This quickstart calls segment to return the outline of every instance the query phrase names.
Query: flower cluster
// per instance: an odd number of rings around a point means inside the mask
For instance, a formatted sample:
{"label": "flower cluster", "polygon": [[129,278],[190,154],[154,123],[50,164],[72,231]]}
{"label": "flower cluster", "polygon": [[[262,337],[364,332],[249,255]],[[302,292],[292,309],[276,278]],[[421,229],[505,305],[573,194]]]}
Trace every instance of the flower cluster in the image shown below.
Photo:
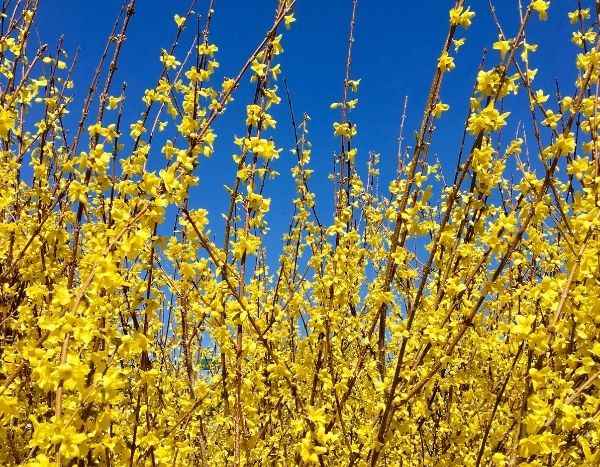
{"label": "flower cluster", "polygon": [[[191,11],[169,20],[176,39],[157,56],[162,72],[141,96],[142,112],[129,121],[125,86],[118,86],[117,60],[135,12],[136,0],[127,1],[74,124],[69,124],[73,105],[72,63],[63,48],[34,47],[38,1],[5,2],[0,39],[0,444],[0,465],[52,466],[65,465],[476,465],[598,465],[600,461],[600,228],[599,84],[600,54],[594,8],[582,1],[568,16],[572,33],[574,83],[558,92],[533,84],[540,72],[533,63],[543,47],[525,40],[530,23],[549,20],[551,1],[533,0],[522,8],[516,37],[506,38],[498,18],[492,15],[499,37],[492,45],[494,65],[477,72],[454,178],[429,152],[438,122],[451,112],[441,99],[446,75],[461,65],[457,55],[476,14],[461,0],[456,0],[449,13],[447,38],[434,66],[431,89],[413,144],[399,146],[397,171],[387,189],[380,188],[380,155],[358,153],[355,114],[359,84],[350,68],[356,10],[354,0],[342,99],[330,106],[341,113],[332,130],[340,148],[334,156],[334,208],[325,216],[313,191],[308,115],[297,119],[288,93],[293,132],[291,174],[295,191],[291,220],[274,262],[269,227],[272,181],[284,156],[274,132],[280,96],[284,35],[295,23],[294,0],[278,0],[272,23],[234,78],[219,75],[218,46],[211,42],[213,3],[192,32]],[[242,107],[222,230],[194,195],[207,157],[224,157],[215,145],[217,123],[243,85],[252,87],[251,100]],[[193,31],[188,52],[179,48]]]}

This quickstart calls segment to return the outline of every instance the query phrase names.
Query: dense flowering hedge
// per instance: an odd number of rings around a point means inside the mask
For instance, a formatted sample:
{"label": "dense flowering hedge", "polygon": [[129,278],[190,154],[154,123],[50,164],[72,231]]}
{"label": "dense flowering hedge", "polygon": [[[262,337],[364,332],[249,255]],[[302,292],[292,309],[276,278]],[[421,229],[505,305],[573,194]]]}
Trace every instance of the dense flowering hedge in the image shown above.
{"label": "dense flowering hedge", "polygon": [[[397,175],[383,196],[377,191],[378,157],[368,159],[368,176],[361,178],[357,165],[366,163],[352,143],[358,129],[350,114],[358,103],[359,82],[350,69],[356,6],[354,0],[343,99],[331,105],[341,113],[332,131],[340,143],[332,177],[336,198],[334,214],[321,217],[311,183],[308,119],[294,119],[294,213],[276,265],[267,263],[264,239],[270,206],[269,191],[282,148],[268,135],[276,123],[269,110],[289,98],[277,87],[284,34],[294,24],[294,0],[279,0],[272,25],[235,78],[216,79],[218,47],[210,42],[211,17],[219,11],[212,2],[201,24],[191,11],[174,17],[175,44],[161,52],[162,73],[142,97],[146,109],[135,122],[124,119],[125,95],[115,76],[124,39],[135,12],[135,0],[125,2],[80,110],[72,105],[72,68],[61,46],[35,48],[31,39],[39,1],[4,2],[0,39],[0,462],[4,465],[414,465],[598,465],[600,461],[600,207],[598,3],[573,1],[574,82],[546,91],[535,86],[537,45],[526,41],[529,23],[548,20],[550,1],[536,0],[522,6],[518,30],[508,36],[489,5],[499,36],[476,79],[456,173],[450,180],[428,154],[437,119],[446,118],[450,107],[441,100],[445,75],[450,73],[476,13],[460,0],[451,5],[448,28],[415,141],[400,150]],[[214,125],[247,78],[256,91],[239,123],[246,131],[237,139],[223,235],[192,196],[204,158],[213,156]],[[508,95],[521,95],[529,120],[521,124],[511,120]],[[177,47],[183,29],[198,29],[187,53]],[[163,161],[161,170],[149,170],[148,159]]]}

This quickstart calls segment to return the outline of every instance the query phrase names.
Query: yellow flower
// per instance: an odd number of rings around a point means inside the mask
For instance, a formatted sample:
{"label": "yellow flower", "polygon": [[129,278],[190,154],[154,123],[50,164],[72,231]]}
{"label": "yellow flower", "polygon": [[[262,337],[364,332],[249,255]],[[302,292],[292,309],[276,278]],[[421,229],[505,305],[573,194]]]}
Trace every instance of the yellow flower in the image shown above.
{"label": "yellow flower", "polygon": [[139,138],[146,130],[143,125],[143,121],[139,120],[138,121],[130,125],[130,136],[134,139]]}
{"label": "yellow flower", "polygon": [[64,306],[68,305],[71,301],[71,297],[68,288],[64,285],[59,285],[54,289],[53,294],[53,303],[57,305]]}
{"label": "yellow flower", "polygon": [[472,134],[477,134],[481,132],[492,132],[497,131],[506,125],[506,120],[510,113],[511,112],[500,113],[494,106],[493,102],[490,102],[480,113],[473,114],[469,117],[467,130]]}
{"label": "yellow flower", "polygon": [[249,255],[255,254],[261,243],[260,238],[256,236],[246,232],[240,232],[237,240],[233,244],[233,253],[235,258],[239,260],[243,257]]}
{"label": "yellow flower", "polygon": [[303,439],[300,445],[300,454],[302,459],[305,463],[312,464],[319,464],[319,455],[323,454],[327,451],[324,447],[314,444],[311,433],[309,431]]}
{"label": "yellow flower", "polygon": [[174,21],[176,25],[180,28],[185,24],[186,20],[186,18],[181,16],[177,14],[175,14],[174,17]]}
{"label": "yellow flower", "polygon": [[264,77],[266,75],[266,71],[267,65],[258,61],[259,60],[254,60],[251,66],[252,71],[254,72],[256,76],[260,77]]}
{"label": "yellow flower", "polygon": [[445,112],[449,110],[449,105],[441,102],[439,102],[434,105],[432,112],[432,115],[436,118],[438,118]]}
{"label": "yellow flower", "polygon": [[450,19],[450,23],[454,26],[462,26],[463,28],[467,28],[471,26],[472,19],[475,15],[475,12],[471,11],[469,6],[465,9],[462,5],[451,9],[449,13]]}
{"label": "yellow flower", "polygon": [[346,84],[353,92],[357,92],[361,81],[361,79],[358,79],[354,80],[348,80],[347,79]]}
{"label": "yellow flower", "polygon": [[8,133],[14,130],[15,126],[16,115],[14,111],[5,107],[0,107],[0,137],[4,139],[8,138]]}
{"label": "yellow flower", "polygon": [[464,38],[460,38],[458,39],[454,39],[452,40],[455,52],[458,52],[461,47],[465,44],[466,39]]}
{"label": "yellow flower", "polygon": [[544,94],[544,90],[538,89],[535,93],[532,98],[531,107],[532,111],[535,106],[536,105],[540,106],[547,102],[549,98],[549,96]]}
{"label": "yellow flower", "polygon": [[161,54],[160,61],[162,62],[166,69],[173,69],[178,67],[178,66],[182,63],[177,60],[176,60],[175,56],[171,55],[165,50],[163,49]]}
{"label": "yellow flower", "polygon": [[293,13],[292,14],[286,15],[284,18],[284,23],[286,28],[290,30],[291,26],[296,20]]}
{"label": "yellow flower", "polygon": [[438,60],[438,68],[443,72],[450,71],[455,68],[455,65],[453,57],[452,57],[445,51],[444,51]]}
{"label": "yellow flower", "polygon": [[493,49],[499,51],[502,58],[504,58],[506,54],[510,49],[511,45],[511,41],[505,40],[497,40],[493,45]]}
{"label": "yellow flower", "polygon": [[571,154],[575,151],[576,145],[575,138],[573,133],[567,134],[559,134],[555,141],[551,147],[551,153],[556,156]]}
{"label": "yellow flower", "polygon": [[549,127],[556,130],[558,122],[562,119],[562,115],[558,113],[554,113],[552,110],[548,109],[547,111],[546,109],[546,114],[545,118],[542,122],[542,124]]}
{"label": "yellow flower", "polygon": [[54,467],[58,465],[58,464],[50,460],[46,455],[42,454],[38,454],[34,459],[27,462],[26,467]]}
{"label": "yellow flower", "polygon": [[116,96],[118,97],[113,96],[109,96],[108,100],[107,109],[112,110],[116,109],[119,103],[122,102],[123,98],[122,96]]}
{"label": "yellow flower", "polygon": [[521,137],[511,141],[511,142],[506,150],[506,154],[509,155],[521,154],[521,147],[524,141]]}
{"label": "yellow flower", "polygon": [[214,54],[218,51],[218,47],[214,44],[207,44],[203,43],[198,46],[198,53],[201,55],[214,56]]}
{"label": "yellow flower", "polygon": [[590,10],[589,8],[585,8],[583,9],[577,10],[570,12],[568,12],[568,17],[571,24],[576,24],[580,19],[581,17],[581,20],[585,20],[590,18]]}
{"label": "yellow flower", "polygon": [[548,16],[547,12],[551,3],[547,0],[533,0],[531,4],[531,8],[536,12],[537,12],[540,20],[543,21],[547,20]]}
{"label": "yellow flower", "polygon": [[340,123],[335,121],[333,125],[334,129],[334,135],[348,138],[352,138],[357,134],[356,125],[346,122]]}

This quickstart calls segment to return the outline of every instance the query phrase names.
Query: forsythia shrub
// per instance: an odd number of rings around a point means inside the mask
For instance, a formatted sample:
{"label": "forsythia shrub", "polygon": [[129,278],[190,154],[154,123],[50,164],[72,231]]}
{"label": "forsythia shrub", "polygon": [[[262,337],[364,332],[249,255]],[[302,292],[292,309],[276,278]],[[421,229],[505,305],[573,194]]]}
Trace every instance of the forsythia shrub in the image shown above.
{"label": "forsythia shrub", "polygon": [[[216,81],[218,47],[210,42],[211,4],[204,25],[196,26],[192,11],[174,18],[175,44],[159,53],[163,71],[142,98],[146,109],[133,121],[124,121],[125,92],[116,82],[116,68],[136,2],[126,1],[95,72],[77,124],[64,123],[72,106],[72,69],[61,47],[34,49],[30,43],[39,1],[23,0],[2,13],[0,45],[0,465],[9,465],[377,465],[600,465],[600,205],[598,4],[577,3],[569,16],[578,53],[572,62],[578,77],[572,89],[542,90],[535,86],[534,45],[525,39],[529,23],[548,20],[550,1],[534,0],[522,7],[518,30],[509,38],[493,13],[499,38],[477,76],[454,180],[445,180],[428,153],[436,122],[450,107],[440,100],[445,74],[455,72],[455,57],[476,14],[460,0],[449,11],[449,27],[413,146],[400,154],[398,172],[385,195],[377,194],[378,157],[370,157],[366,179],[357,171],[356,123],[351,120],[360,81],[352,76],[350,64],[356,8],[354,0],[343,99],[331,105],[342,115],[332,128],[341,145],[332,175],[336,196],[333,222],[322,223],[312,190],[307,118],[295,122],[294,213],[276,265],[268,263],[264,240],[270,206],[267,190],[282,149],[268,134],[276,123],[269,110],[283,101],[277,86],[284,31],[293,25],[295,0],[279,0],[271,28],[235,77]],[[192,196],[203,158],[213,155],[214,123],[227,108],[241,83],[249,78],[256,91],[240,121],[246,132],[238,138],[223,237],[209,230],[209,215]],[[513,141],[501,137],[511,120],[508,95],[528,100],[529,126],[518,126]],[[198,28],[190,53],[179,53],[177,46],[183,28]],[[150,170],[148,159],[162,160],[161,169]],[[175,136],[160,139],[167,124]]]}

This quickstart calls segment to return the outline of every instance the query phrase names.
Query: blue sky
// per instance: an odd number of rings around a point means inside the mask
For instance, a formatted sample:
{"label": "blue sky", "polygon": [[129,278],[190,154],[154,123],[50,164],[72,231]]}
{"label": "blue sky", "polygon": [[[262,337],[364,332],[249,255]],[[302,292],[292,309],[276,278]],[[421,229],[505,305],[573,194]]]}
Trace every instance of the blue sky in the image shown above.
{"label": "blue sky", "polygon": [[[352,77],[362,79],[359,94],[359,106],[351,116],[358,124],[359,164],[365,165],[369,150],[381,153],[383,186],[394,176],[398,130],[404,96],[409,98],[405,137],[409,145],[420,119],[438,55],[447,32],[449,1],[359,0]],[[312,185],[320,200],[319,212],[326,223],[330,219],[332,188],[327,178],[338,142],[332,135],[332,122],[339,118],[338,113],[329,109],[329,103],[340,100],[343,78],[351,0],[298,0],[294,27],[284,37],[285,54],[281,56],[283,76],[287,78],[298,118],[306,111],[311,117],[310,134],[313,145],[313,166],[315,173]],[[145,88],[152,86],[160,73],[159,51],[170,46],[175,30],[173,14],[184,14],[190,3],[186,0],[139,0],[124,48],[113,92],[118,95],[121,82],[128,82],[126,116],[127,125],[136,119],[143,106],[140,99]],[[121,0],[43,0],[37,30],[41,40],[53,45],[63,32],[66,50],[72,53],[79,47],[81,59],[75,77],[75,99],[80,103],[121,3]],[[431,150],[441,161],[446,175],[453,175],[467,104],[483,49],[496,40],[496,32],[485,0],[466,1],[477,13],[472,28],[459,33],[468,40],[456,59],[457,68],[446,76],[441,99],[451,105],[451,110],[440,120]],[[275,0],[217,0],[211,40],[220,47],[217,59],[222,63],[217,78],[234,75],[271,25]],[[199,169],[200,184],[192,193],[191,207],[205,207],[211,212],[211,227],[217,239],[221,237],[222,225],[220,216],[228,200],[222,185],[232,183],[235,171],[231,156],[236,151],[232,137],[244,131],[242,107],[249,102],[252,85],[246,80],[232,105],[216,126],[218,137],[215,155],[209,160],[203,160]],[[532,60],[533,66],[541,68],[538,85],[551,92],[555,78],[560,80],[563,93],[572,92],[575,48],[569,41],[571,30],[565,12],[576,8],[576,0],[553,0],[549,22],[541,23],[535,17],[529,30],[528,41],[540,43],[540,49]],[[292,209],[293,187],[289,172],[292,156],[288,150],[293,142],[287,107],[283,104],[272,111],[279,124],[275,135],[279,147],[286,148],[274,167],[282,174],[267,189],[267,195],[273,198],[270,216],[273,241],[287,228]],[[517,32],[517,0],[497,0],[497,11],[509,36]],[[194,34],[191,26],[183,36],[177,53],[182,58]],[[498,53],[490,50],[487,69],[497,62]],[[204,15],[208,0],[198,0],[196,10]],[[162,159],[157,147],[152,157]]]}

